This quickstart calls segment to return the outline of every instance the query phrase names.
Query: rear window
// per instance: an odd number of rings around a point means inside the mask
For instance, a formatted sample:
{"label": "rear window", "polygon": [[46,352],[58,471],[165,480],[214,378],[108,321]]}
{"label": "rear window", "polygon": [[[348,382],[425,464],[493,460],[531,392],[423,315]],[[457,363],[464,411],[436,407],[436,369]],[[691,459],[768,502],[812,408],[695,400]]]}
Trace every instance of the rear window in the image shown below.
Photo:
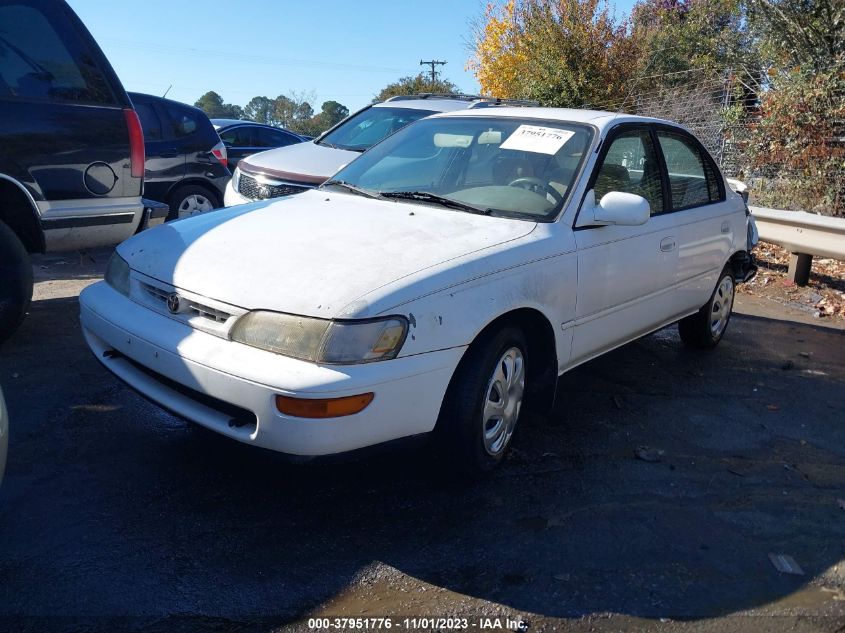
{"label": "rear window", "polygon": [[146,141],[155,141],[163,139],[163,132],[161,122],[153,107],[149,104],[135,101],[134,106],[141,122],[144,137]]}
{"label": "rear window", "polygon": [[107,104],[113,104],[116,100],[107,80],[86,43],[61,10],[61,5],[34,0],[29,2],[0,2],[0,98]]}
{"label": "rear window", "polygon": [[200,128],[201,122],[201,117],[199,113],[192,111],[174,107],[167,107],[168,113],[171,119],[171,125],[174,138],[181,138],[189,136],[195,133]]}
{"label": "rear window", "polygon": [[300,142],[300,139],[290,134],[281,131],[269,130],[264,128],[258,129],[258,146],[263,147],[281,147]]}
{"label": "rear window", "polygon": [[236,126],[219,133],[220,138],[227,146],[236,147],[252,147],[256,145],[253,137],[254,131],[251,126]]}

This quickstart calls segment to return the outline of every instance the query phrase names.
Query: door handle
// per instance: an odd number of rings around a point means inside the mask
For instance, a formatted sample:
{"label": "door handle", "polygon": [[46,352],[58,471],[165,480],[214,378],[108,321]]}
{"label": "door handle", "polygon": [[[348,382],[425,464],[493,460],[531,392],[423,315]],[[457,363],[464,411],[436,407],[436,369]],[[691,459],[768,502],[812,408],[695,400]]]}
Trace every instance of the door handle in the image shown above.
{"label": "door handle", "polygon": [[175,150],[169,150],[161,153],[160,156],[163,158],[170,158],[178,156],[178,152],[174,149]]}
{"label": "door handle", "polygon": [[661,240],[660,245],[660,250],[663,252],[670,252],[675,248],[676,244],[674,238],[670,237],[666,237]]}
{"label": "door handle", "polygon": [[720,229],[722,234],[728,234],[730,231],[730,223],[727,221],[723,221]]}

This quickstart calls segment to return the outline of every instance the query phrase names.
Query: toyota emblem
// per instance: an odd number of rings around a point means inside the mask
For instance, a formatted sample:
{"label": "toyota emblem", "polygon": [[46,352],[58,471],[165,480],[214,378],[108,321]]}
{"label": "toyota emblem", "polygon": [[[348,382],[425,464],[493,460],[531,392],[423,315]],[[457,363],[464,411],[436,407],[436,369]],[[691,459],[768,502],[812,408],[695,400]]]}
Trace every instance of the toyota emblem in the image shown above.
{"label": "toyota emblem", "polygon": [[174,314],[178,313],[181,307],[181,303],[180,296],[175,293],[171,293],[167,298],[167,307],[170,312]]}

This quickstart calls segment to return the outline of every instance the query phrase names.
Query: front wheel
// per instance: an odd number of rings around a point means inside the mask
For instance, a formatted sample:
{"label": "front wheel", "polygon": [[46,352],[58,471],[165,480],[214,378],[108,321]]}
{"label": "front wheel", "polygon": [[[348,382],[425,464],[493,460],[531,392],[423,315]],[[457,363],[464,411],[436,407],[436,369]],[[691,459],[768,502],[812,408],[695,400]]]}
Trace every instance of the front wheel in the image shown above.
{"label": "front wheel", "polygon": [[731,317],[735,291],[735,282],[730,267],[726,267],[720,275],[718,283],[709,300],[698,312],[683,319],[679,323],[679,333],[683,342],[689,346],[701,349],[712,349],[718,344],[725,332]]}
{"label": "front wheel", "polygon": [[481,475],[491,471],[504,459],[514,433],[522,407],[526,385],[527,347],[523,333],[515,327],[505,327],[493,335],[473,343],[462,360],[449,387],[441,412],[438,427],[444,450],[458,469],[472,475]]}

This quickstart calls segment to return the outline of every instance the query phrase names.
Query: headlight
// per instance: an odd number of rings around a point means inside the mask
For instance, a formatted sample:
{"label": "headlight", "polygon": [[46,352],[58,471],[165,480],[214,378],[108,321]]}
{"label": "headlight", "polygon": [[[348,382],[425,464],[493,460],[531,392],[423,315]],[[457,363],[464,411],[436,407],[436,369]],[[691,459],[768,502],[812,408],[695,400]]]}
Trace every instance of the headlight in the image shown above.
{"label": "headlight", "polygon": [[130,292],[129,278],[130,270],[128,263],[114,251],[109,261],[105,274],[105,281],[116,290],[122,294],[128,296]]}
{"label": "headlight", "polygon": [[353,321],[333,321],[266,311],[248,312],[237,320],[231,331],[231,340],[283,355],[313,362],[332,364],[350,364],[392,359],[398,354],[407,334],[407,320],[400,316]]}
{"label": "headlight", "polygon": [[234,192],[239,192],[239,181],[241,173],[237,166],[232,173],[231,182],[232,187]]}

